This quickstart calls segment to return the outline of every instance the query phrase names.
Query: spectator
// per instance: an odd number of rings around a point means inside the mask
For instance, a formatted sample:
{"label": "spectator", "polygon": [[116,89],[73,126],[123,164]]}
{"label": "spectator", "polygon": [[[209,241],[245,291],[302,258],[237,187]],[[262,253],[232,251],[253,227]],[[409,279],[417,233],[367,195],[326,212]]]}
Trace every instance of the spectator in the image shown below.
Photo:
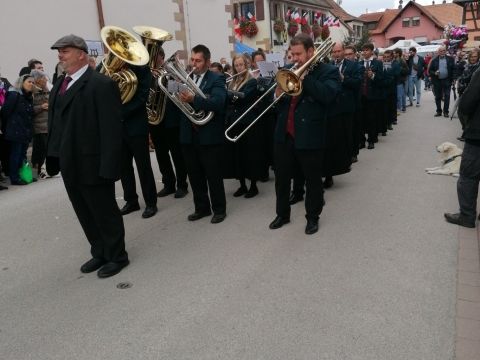
{"label": "spectator", "polygon": [[464,123],[464,131],[465,143],[460,168],[460,176],[457,183],[457,192],[460,210],[459,213],[445,213],[444,215],[447,222],[470,228],[474,228],[477,214],[477,204],[478,190],[480,178],[480,71],[476,71],[472,77],[469,85],[461,97],[459,103],[459,112],[465,115],[468,120]]}
{"label": "spectator", "polygon": [[30,74],[20,76],[16,82],[12,90],[9,91],[4,105],[1,110],[2,114],[2,118],[5,123],[5,138],[10,144],[9,171],[10,180],[12,185],[24,185],[28,184],[19,177],[19,170],[26,158],[27,149],[32,137],[33,104],[32,95],[34,85],[34,81]]}
{"label": "spectator", "polygon": [[33,168],[37,170],[37,176],[40,178],[44,178],[47,176],[46,172],[41,171],[43,165],[46,157],[46,151],[48,127],[48,109],[49,91],[47,85],[48,78],[44,72],[37,70],[33,70],[31,74],[34,80],[35,86],[33,92],[33,107],[34,111],[33,126],[33,141],[32,156],[31,160]]}
{"label": "spectator", "polygon": [[42,62],[36,59],[32,59],[28,61],[28,66],[24,67],[20,70],[19,75],[20,76],[28,74],[33,70],[39,70],[44,71],[43,64]]}
{"label": "spectator", "polygon": [[431,60],[429,67],[429,74],[431,78],[434,90],[436,109],[435,117],[442,116],[442,100],[443,102],[443,114],[447,119],[449,116],[449,108],[451,88],[453,82],[455,65],[452,57],[446,55],[446,50],[445,46],[441,46],[438,50],[438,56]]}

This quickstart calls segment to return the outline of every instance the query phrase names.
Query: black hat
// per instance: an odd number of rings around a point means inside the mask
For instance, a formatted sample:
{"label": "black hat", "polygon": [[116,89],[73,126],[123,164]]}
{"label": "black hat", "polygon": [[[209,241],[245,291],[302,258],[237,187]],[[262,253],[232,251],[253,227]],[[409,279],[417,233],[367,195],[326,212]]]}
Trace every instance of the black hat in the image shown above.
{"label": "black hat", "polygon": [[73,47],[82,50],[88,54],[88,48],[86,43],[84,39],[75,35],[71,34],[72,35],[67,35],[61,38],[54,43],[51,47],[51,49],[58,49],[68,47]]}

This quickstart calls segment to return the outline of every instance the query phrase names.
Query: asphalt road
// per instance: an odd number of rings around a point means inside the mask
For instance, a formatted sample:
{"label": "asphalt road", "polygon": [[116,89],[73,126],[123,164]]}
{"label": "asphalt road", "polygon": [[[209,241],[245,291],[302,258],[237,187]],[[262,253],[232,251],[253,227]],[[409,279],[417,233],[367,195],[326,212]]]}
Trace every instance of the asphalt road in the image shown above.
{"label": "asphalt road", "polygon": [[[226,180],[228,216],[222,224],[211,225],[208,218],[192,223],[185,220],[193,208],[191,193],[180,201],[171,197],[159,199],[159,214],[144,221],[138,211],[125,217],[126,239],[131,265],[115,277],[101,280],[94,274],[82,275],[78,267],[90,257],[88,245],[68,200],[60,178],[47,179],[25,187],[13,187],[0,193],[0,360],[45,359],[277,359],[443,360],[452,359],[454,353],[457,228],[443,221],[443,212],[457,210],[455,177],[426,175],[423,168],[436,165],[435,145],[448,140],[457,142],[459,123],[443,118],[433,118],[434,108],[432,94],[424,94],[422,108],[412,108],[400,116],[398,125],[371,150],[363,150],[351,173],[335,178],[335,186],[326,192],[326,206],[320,220],[320,231],[312,236],[306,236],[303,202],[294,206],[291,223],[278,230],[268,230],[268,224],[275,217],[274,181],[259,185],[260,195],[252,199],[232,198],[238,183]],[[131,288],[117,289],[120,282],[130,282]],[[153,162],[158,182],[158,166]]]}

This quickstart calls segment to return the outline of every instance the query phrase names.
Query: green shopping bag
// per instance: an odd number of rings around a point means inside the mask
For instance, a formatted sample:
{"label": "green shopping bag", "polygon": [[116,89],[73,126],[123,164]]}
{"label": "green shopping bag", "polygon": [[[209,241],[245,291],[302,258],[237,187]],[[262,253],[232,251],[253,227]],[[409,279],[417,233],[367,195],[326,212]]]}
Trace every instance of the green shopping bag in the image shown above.
{"label": "green shopping bag", "polygon": [[30,163],[29,165],[28,161],[25,161],[19,170],[19,175],[20,179],[29,184],[30,183],[33,181],[32,169]]}

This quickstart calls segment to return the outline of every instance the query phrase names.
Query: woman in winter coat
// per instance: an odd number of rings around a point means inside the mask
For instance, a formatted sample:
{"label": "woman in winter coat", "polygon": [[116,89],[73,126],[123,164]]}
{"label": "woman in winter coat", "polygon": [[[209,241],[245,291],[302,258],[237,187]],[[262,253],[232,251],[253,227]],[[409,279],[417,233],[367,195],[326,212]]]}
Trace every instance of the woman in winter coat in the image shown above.
{"label": "woman in winter coat", "polygon": [[32,94],[34,87],[34,81],[30,74],[19,76],[14,86],[8,93],[4,104],[2,108],[2,125],[5,130],[5,138],[10,144],[9,171],[10,180],[12,185],[25,185],[28,184],[19,178],[19,170],[26,158],[27,149],[32,138],[33,102]]}

